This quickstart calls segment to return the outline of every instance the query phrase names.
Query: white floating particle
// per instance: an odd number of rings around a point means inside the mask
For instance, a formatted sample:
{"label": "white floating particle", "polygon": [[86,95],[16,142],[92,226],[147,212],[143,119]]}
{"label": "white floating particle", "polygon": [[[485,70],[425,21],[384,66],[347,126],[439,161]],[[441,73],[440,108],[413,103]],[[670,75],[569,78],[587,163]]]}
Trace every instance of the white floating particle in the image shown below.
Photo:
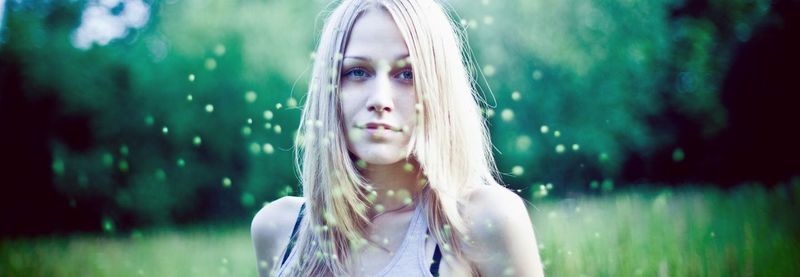
{"label": "white floating particle", "polygon": [[505,109],[501,112],[501,116],[502,120],[507,122],[513,120],[514,116],[514,112],[510,109]]}
{"label": "white floating particle", "polygon": [[206,70],[211,71],[212,71],[217,68],[217,63],[215,59],[211,58],[207,58],[205,61],[204,65]]}
{"label": "white floating particle", "polygon": [[521,166],[517,165],[512,168],[512,172],[511,173],[516,176],[521,176],[524,172],[524,168]]}
{"label": "white floating particle", "polygon": [[496,68],[494,66],[490,65],[486,65],[483,69],[483,71],[484,75],[488,77],[492,77],[496,72]]}
{"label": "white floating particle", "polygon": [[217,44],[215,47],[214,52],[217,56],[223,56],[226,52],[226,48],[225,46],[221,44]]}
{"label": "white floating particle", "polygon": [[257,93],[251,90],[252,91],[247,91],[245,94],[245,100],[249,103],[253,103],[256,101],[257,97]]}
{"label": "white floating particle", "polygon": [[263,148],[264,153],[269,154],[270,154],[274,153],[274,149],[272,145],[269,143],[265,143],[262,148]]}

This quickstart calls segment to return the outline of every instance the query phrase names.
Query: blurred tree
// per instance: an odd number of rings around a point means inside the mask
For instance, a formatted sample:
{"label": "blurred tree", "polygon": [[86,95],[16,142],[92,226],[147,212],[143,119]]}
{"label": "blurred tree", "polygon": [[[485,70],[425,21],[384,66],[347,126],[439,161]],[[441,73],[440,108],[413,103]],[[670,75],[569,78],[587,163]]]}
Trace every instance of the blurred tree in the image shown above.
{"label": "blurred tree", "polygon": [[[9,1],[0,44],[0,101],[2,184],[3,219],[10,219],[0,232],[10,234],[76,230],[119,230],[147,224],[185,223],[200,220],[245,220],[264,202],[298,191],[291,151],[313,55],[312,51],[328,1],[239,1],[195,0],[191,1]],[[546,1],[451,1],[472,47],[477,65],[476,85],[483,90],[499,163],[508,184],[525,195],[613,190],[615,186],[641,182],[684,182],[689,180],[731,182],[753,179],[775,181],[798,173],[796,135],[772,135],[771,130],[793,127],[790,116],[784,116],[796,87],[789,70],[774,71],[797,63],[797,47],[789,39],[796,31],[797,0],[778,0]],[[790,151],[759,151],[755,144],[786,146]],[[770,91],[766,100],[760,97],[762,89]],[[742,174],[727,175],[731,168]]]}

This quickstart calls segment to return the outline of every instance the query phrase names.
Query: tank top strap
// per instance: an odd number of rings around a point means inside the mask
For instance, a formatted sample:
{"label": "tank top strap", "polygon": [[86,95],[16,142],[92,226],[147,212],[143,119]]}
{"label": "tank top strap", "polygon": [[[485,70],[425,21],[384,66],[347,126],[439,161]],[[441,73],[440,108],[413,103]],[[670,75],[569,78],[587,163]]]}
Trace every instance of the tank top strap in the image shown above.
{"label": "tank top strap", "polygon": [[300,208],[299,213],[291,233],[290,240],[282,260],[281,265],[282,266],[284,265],[290,254],[294,245],[295,245],[297,238],[297,232],[298,234],[300,224],[304,215],[305,203],[303,203]]}

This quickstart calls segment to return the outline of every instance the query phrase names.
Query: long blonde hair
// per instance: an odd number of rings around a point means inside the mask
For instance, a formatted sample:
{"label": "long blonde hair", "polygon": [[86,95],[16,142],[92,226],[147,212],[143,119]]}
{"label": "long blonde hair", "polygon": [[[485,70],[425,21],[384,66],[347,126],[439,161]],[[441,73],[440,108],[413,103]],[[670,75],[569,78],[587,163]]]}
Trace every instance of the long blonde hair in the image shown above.
{"label": "long blonde hair", "polygon": [[411,139],[410,155],[417,160],[430,188],[427,198],[421,199],[429,224],[429,230],[445,254],[461,258],[466,236],[466,222],[459,208],[471,190],[480,185],[498,183],[488,130],[479,105],[483,101],[477,91],[473,76],[475,72],[463,30],[439,2],[432,0],[344,0],[334,9],[325,22],[315,54],[315,62],[298,132],[298,145],[295,155],[306,204],[306,215],[301,223],[295,248],[297,259],[286,268],[290,275],[312,276],[327,275],[347,275],[352,265],[351,250],[366,242],[369,219],[366,214],[371,187],[359,173],[347,147],[347,139],[342,121],[338,88],[342,58],[350,32],[357,18],[369,8],[382,8],[389,12],[406,42],[414,74],[414,82],[419,114],[418,125]]}

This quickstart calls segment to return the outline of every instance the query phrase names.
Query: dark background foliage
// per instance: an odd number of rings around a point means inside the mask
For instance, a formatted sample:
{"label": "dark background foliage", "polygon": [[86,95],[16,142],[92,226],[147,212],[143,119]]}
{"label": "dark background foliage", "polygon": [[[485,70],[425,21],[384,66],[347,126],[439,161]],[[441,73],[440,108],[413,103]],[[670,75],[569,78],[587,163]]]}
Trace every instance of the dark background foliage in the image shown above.
{"label": "dark background foliage", "polygon": [[[124,32],[109,41],[82,42],[77,38],[87,23],[87,9],[100,7],[117,19],[134,9],[128,1],[105,7],[94,1],[30,1],[6,1],[0,32],[0,209],[0,234],[10,236],[81,231],[124,230],[146,226],[245,221],[265,202],[299,191],[291,152],[321,19],[319,11],[329,7],[321,1],[146,1],[146,24],[124,27]],[[534,1],[453,1],[448,2],[460,15],[481,74],[476,78],[488,101],[483,110],[489,119],[499,167],[507,185],[527,198],[598,194],[643,184],[670,186],[689,184],[727,187],[751,181],[770,187],[800,176],[800,134],[797,130],[798,84],[797,80],[799,0]]]}

